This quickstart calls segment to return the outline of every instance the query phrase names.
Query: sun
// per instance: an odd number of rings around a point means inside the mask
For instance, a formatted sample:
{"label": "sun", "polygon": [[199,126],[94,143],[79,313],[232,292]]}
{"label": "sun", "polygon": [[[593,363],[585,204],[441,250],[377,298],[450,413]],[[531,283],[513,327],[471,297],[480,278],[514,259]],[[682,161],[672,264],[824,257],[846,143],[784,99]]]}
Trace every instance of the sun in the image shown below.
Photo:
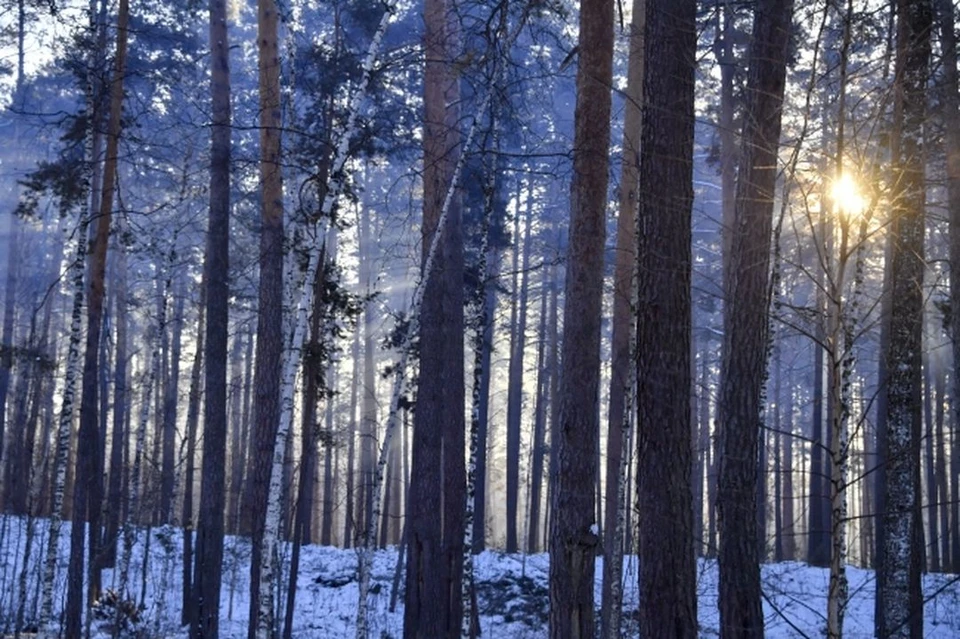
{"label": "sun", "polygon": [[845,173],[835,180],[830,190],[831,199],[837,211],[842,214],[853,216],[860,215],[866,209],[866,201],[855,179],[848,174]]}

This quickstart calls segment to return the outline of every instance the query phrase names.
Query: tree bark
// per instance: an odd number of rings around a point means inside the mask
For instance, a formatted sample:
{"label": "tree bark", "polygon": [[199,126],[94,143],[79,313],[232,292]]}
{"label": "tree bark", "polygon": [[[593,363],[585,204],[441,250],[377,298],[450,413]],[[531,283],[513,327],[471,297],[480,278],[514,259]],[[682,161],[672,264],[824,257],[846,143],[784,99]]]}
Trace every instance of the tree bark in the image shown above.
{"label": "tree bark", "polygon": [[[423,274],[425,286],[420,317],[420,366],[408,510],[407,569],[404,626],[404,638],[435,638],[460,636],[462,613],[462,558],[465,501],[464,330],[463,270],[464,264],[460,203],[456,190],[449,198],[448,191],[455,187],[456,162],[460,152],[458,74],[452,63],[460,37],[451,1],[427,0],[424,10],[426,64],[424,82]],[[429,268],[429,249],[435,233],[441,234],[433,268]],[[442,517],[437,517],[437,505],[442,504]]]}
{"label": "tree bark", "polygon": [[110,90],[110,111],[101,198],[88,264],[87,324],[81,396],[80,420],[73,500],[74,524],[71,529],[71,538],[67,601],[65,609],[65,633],[69,636],[80,636],[83,599],[85,528],[77,523],[88,521],[90,531],[87,604],[88,608],[99,596],[99,573],[98,552],[102,490],[98,409],[99,354],[104,302],[104,286],[108,242],[116,181],[126,61],[129,12],[129,0],[121,0],[119,4],[115,64]]}
{"label": "tree bark", "polygon": [[719,568],[720,572],[719,601],[721,634],[732,637],[763,637],[763,625],[759,562],[762,556],[763,531],[757,528],[757,482],[766,480],[758,475],[758,441],[762,425],[760,419],[768,356],[770,291],[769,276],[771,234],[787,51],[791,27],[793,0],[760,0],[756,6],[746,92],[743,139],[740,154],[734,235],[724,289],[727,302],[724,307],[724,330],[718,410],[720,449],[720,468],[718,492],[718,511],[720,530]]}
{"label": "tree bark", "polygon": [[[953,366],[951,373],[953,398],[960,397],[960,317],[957,311],[960,307],[960,83],[957,66],[958,60],[955,26],[955,12],[953,3],[948,0],[938,0],[936,5],[938,17],[943,70],[940,103],[943,111],[945,148],[947,175],[947,202],[949,213],[950,302],[950,331]],[[950,538],[950,559],[949,570],[955,573],[960,564],[960,490],[960,455],[950,454],[951,495],[950,519],[952,523]],[[960,438],[956,425],[960,423],[960,402],[953,401],[954,425],[951,449],[957,452]]]}
{"label": "tree bark", "polygon": [[644,75],[644,56],[645,0],[633,0],[630,31],[627,84],[624,105],[624,117],[613,291],[613,311],[611,345],[611,365],[609,398],[604,526],[604,555],[601,598],[602,636],[609,637],[619,636],[619,613],[622,603],[617,596],[622,575],[622,540],[615,539],[621,509],[627,506],[620,502],[624,430],[630,419],[627,408],[627,398],[634,390],[636,371],[632,364],[633,326],[635,287],[640,145]]}
{"label": "tree bark", "polygon": [[[694,84],[696,37],[694,0],[648,0],[645,42],[644,108],[641,140],[637,323],[638,412],[637,431],[638,446],[637,503],[642,505],[639,516],[639,539],[640,635],[652,637],[666,633],[679,639],[697,637],[696,567],[693,549],[693,512],[690,476],[692,469],[691,421],[689,391],[691,387],[691,218],[693,199]],[[751,507],[750,522],[756,521]]]}
{"label": "tree bark", "polygon": [[614,8],[612,0],[598,0],[581,4],[579,22],[579,55],[571,193],[570,240],[568,248],[559,398],[559,422],[554,432],[552,453],[557,460],[554,490],[551,499],[550,550],[550,606],[549,629],[552,639],[584,639],[594,636],[594,574],[600,522],[595,520],[599,421],[598,411],[600,374],[600,326],[603,289],[603,270],[610,134],[611,92]]}
{"label": "tree bark", "polygon": [[886,500],[881,522],[884,531],[880,570],[884,573],[877,594],[880,603],[876,629],[877,636],[904,637],[921,637],[923,628],[922,594],[920,590],[920,548],[917,542],[922,533],[920,503],[921,366],[923,302],[925,182],[924,178],[923,127],[926,114],[926,86],[929,70],[932,6],[928,0],[911,1],[901,0],[898,4],[897,63],[895,86],[895,142],[897,147],[893,154],[897,175],[898,195],[895,199],[891,232],[893,240],[891,342],[886,356],[888,365],[887,402]]}
{"label": "tree bark", "polygon": [[191,623],[191,636],[197,639],[216,639],[219,635],[220,601],[223,549],[225,493],[228,310],[229,296],[229,249],[231,130],[229,51],[226,0],[209,0],[211,58],[211,84],[212,120],[210,174],[210,204],[204,276],[207,300],[204,358],[204,418],[200,510],[196,542],[194,584],[196,614]]}

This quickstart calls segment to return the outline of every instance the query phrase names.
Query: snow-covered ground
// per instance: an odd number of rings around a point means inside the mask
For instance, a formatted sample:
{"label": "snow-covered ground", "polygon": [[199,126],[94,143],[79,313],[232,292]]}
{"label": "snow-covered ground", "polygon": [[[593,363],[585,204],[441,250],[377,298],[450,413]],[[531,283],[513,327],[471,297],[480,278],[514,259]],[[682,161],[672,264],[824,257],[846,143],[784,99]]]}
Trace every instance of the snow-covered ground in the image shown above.
{"label": "snow-covered ground", "polygon": [[[546,637],[548,555],[510,555],[488,550],[475,559],[483,636],[496,639],[530,639]],[[355,575],[357,552],[309,545],[303,549],[292,636],[307,639],[353,637],[358,590]],[[140,637],[187,638],[187,634],[179,625],[181,593],[181,534],[174,528],[152,530],[147,564],[143,563],[146,535],[142,533],[134,550],[128,598],[145,605],[137,625]],[[828,571],[795,562],[763,565],[767,637],[819,637],[824,635]],[[226,639],[246,637],[250,546],[246,539],[227,538],[225,553],[221,634]],[[19,600],[19,576],[23,558],[25,520],[0,517],[0,633],[11,633]],[[402,635],[402,592],[395,611],[389,611],[392,584],[397,565],[396,549],[375,553],[370,604],[371,637],[398,637]],[[928,600],[924,620],[926,637],[960,637],[960,581],[952,575],[925,575],[924,588]],[[846,636],[852,639],[872,637],[875,576],[871,571],[849,568],[851,600],[845,623]],[[717,570],[715,562],[703,561],[699,565],[698,585],[701,637],[717,636]],[[637,578],[636,558],[628,558],[624,566],[625,598],[624,624],[626,636],[636,636]],[[39,563],[45,543],[46,521],[37,526],[40,537],[28,565],[27,594],[27,619],[33,619],[39,594]],[[55,607],[63,608],[70,525],[63,525]],[[99,637],[110,636],[106,620],[93,623]],[[116,588],[114,571],[104,573],[104,588]],[[600,600],[600,560],[597,561],[596,601]],[[286,588],[286,575],[281,588],[281,606]]]}

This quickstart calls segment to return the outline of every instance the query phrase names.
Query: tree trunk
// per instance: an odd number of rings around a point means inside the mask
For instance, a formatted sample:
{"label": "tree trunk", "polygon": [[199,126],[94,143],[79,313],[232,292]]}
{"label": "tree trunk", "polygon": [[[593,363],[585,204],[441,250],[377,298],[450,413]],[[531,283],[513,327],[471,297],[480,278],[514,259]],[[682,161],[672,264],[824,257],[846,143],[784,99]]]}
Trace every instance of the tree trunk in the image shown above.
{"label": "tree trunk", "polygon": [[188,399],[186,434],[187,441],[186,466],[181,519],[180,524],[183,528],[182,592],[181,625],[189,625],[196,614],[194,593],[193,562],[193,535],[196,525],[194,514],[194,490],[197,435],[201,395],[203,391],[202,380],[205,331],[206,295],[206,285],[202,281],[198,311],[196,349],[192,366]]}
{"label": "tree trunk", "polygon": [[956,572],[960,567],[960,465],[960,457],[953,452],[960,450],[960,431],[957,427],[960,422],[960,402],[956,401],[960,394],[960,315],[956,310],[960,308],[960,84],[957,67],[958,59],[955,29],[955,15],[953,3],[948,0],[938,0],[936,5],[938,16],[943,70],[940,103],[943,112],[945,148],[947,171],[947,202],[949,211],[950,303],[950,332],[953,367],[951,371],[954,420],[950,460],[951,493],[950,508],[951,533],[950,538],[950,572]]}
{"label": "tree trunk", "polygon": [[[524,357],[526,341],[527,303],[528,298],[530,246],[532,219],[532,183],[528,177],[525,205],[517,207],[514,235],[515,251],[514,260],[513,295],[508,383],[506,438],[506,553],[516,553],[518,549],[518,537],[517,533],[519,492],[521,432],[523,395]],[[521,211],[526,212],[522,246],[520,242]],[[517,191],[522,190],[522,179]],[[518,200],[522,199],[518,192]]]}
{"label": "tree trunk", "polygon": [[622,475],[623,433],[630,420],[627,397],[633,392],[636,373],[632,360],[635,287],[639,170],[644,72],[644,56],[645,0],[633,0],[629,44],[628,73],[624,108],[621,171],[616,239],[616,256],[614,269],[610,388],[607,433],[607,454],[604,526],[604,555],[601,598],[602,636],[618,637],[621,602],[619,585],[622,579],[622,544],[615,539],[622,508],[627,506],[620,502]]}
{"label": "tree trunk", "polygon": [[541,283],[541,297],[539,330],[537,334],[539,339],[537,367],[537,385],[531,467],[529,499],[530,504],[529,513],[527,548],[527,553],[537,553],[540,548],[540,529],[545,437],[549,382],[551,378],[556,372],[545,367],[545,360],[548,343],[546,338],[548,319],[557,310],[549,305],[550,300],[556,301],[554,266],[544,274]]}
{"label": "tree trunk", "polygon": [[[460,204],[455,184],[461,140],[459,130],[459,78],[450,63],[459,45],[458,27],[449,0],[427,0],[424,10],[426,63],[424,80],[423,275],[425,285],[420,316],[420,370],[414,428],[413,452],[408,510],[408,542],[404,636],[435,639],[460,636],[462,613],[462,552],[464,532],[465,488],[464,350],[463,247]],[[439,234],[435,267],[430,269],[429,250],[435,233]],[[437,504],[443,504],[438,518]]]}
{"label": "tree trunk", "polygon": [[275,0],[258,0],[259,95],[260,113],[260,175],[262,191],[259,265],[260,277],[255,371],[254,376],[254,422],[242,519],[253,539],[250,580],[250,601],[248,625],[248,638],[252,639],[256,636],[265,596],[269,597],[269,587],[261,593],[259,567],[263,551],[263,537],[272,462],[278,433],[283,352],[284,231],[280,133],[281,125],[280,67],[278,33],[278,15]]}
{"label": "tree trunk", "polygon": [[182,350],[182,337],[184,321],[185,287],[178,281],[175,294],[174,310],[171,324],[172,340],[170,351],[169,372],[165,380],[163,412],[163,446],[161,480],[161,524],[168,524],[173,522],[173,514],[175,483],[175,452],[177,409],[179,398],[180,361]]}
{"label": "tree trunk", "polygon": [[893,155],[897,173],[898,197],[894,201],[891,235],[893,239],[891,341],[888,353],[887,416],[886,500],[881,522],[884,530],[880,569],[884,574],[877,593],[880,602],[876,630],[878,636],[921,637],[923,627],[922,595],[920,589],[920,548],[917,543],[921,530],[920,492],[921,376],[924,254],[924,217],[925,195],[923,137],[932,20],[931,3],[926,0],[913,1],[901,0],[898,5],[897,69],[895,87],[895,148]]}
{"label": "tree trunk", "polygon": [[584,639],[594,636],[594,574],[600,522],[595,521],[599,416],[598,412],[600,373],[600,326],[603,290],[603,269],[610,133],[611,90],[614,9],[612,0],[599,0],[582,4],[579,19],[580,46],[577,87],[569,243],[565,289],[564,326],[561,361],[558,428],[554,429],[553,452],[557,459],[554,493],[551,500],[550,553],[550,606],[549,629],[552,639]]}
{"label": "tree trunk", "polygon": [[769,275],[771,237],[787,48],[791,31],[792,0],[760,0],[756,6],[746,93],[743,140],[740,151],[734,236],[725,282],[724,329],[718,411],[721,456],[718,495],[720,534],[719,564],[720,572],[719,601],[721,633],[733,637],[763,637],[759,560],[762,556],[763,531],[757,527],[758,440],[762,425],[760,419],[767,366],[770,294]]}
{"label": "tree trunk", "polygon": [[[690,481],[692,454],[690,402],[691,296],[691,224],[694,121],[695,21],[696,3],[692,0],[648,0],[645,36],[645,58],[648,71],[645,75],[639,194],[637,361],[638,448],[637,503],[642,505],[639,539],[639,586],[643,596],[640,607],[640,635],[652,637],[665,632],[679,639],[697,636],[696,566],[693,550],[693,511]],[[756,521],[751,507],[749,521]]]}
{"label": "tree trunk", "polygon": [[[303,361],[303,398],[301,459],[295,518],[292,534],[292,546],[289,569],[289,577],[284,622],[283,639],[291,639],[297,590],[297,579],[299,574],[301,545],[310,542],[309,535],[310,509],[316,460],[317,435],[319,430],[317,409],[323,380],[322,319],[325,302],[323,294],[323,286],[326,278],[325,267],[317,270],[314,285],[313,306],[310,322],[310,339],[306,346]],[[324,266],[325,257],[320,261]]]}
{"label": "tree trunk", "polygon": [[73,506],[74,524],[71,528],[71,537],[67,600],[65,611],[65,633],[69,636],[80,636],[83,599],[85,530],[80,522],[87,521],[90,529],[87,607],[99,598],[100,581],[98,555],[102,493],[98,407],[99,355],[104,299],[104,286],[108,242],[116,182],[126,60],[129,14],[129,0],[120,0],[118,15],[115,63],[110,89],[110,111],[107,135],[107,145],[100,204],[88,264],[87,323],[80,410],[80,425],[74,485]]}
{"label": "tree trunk", "polygon": [[225,493],[228,310],[229,294],[229,246],[231,130],[229,52],[226,0],[209,0],[212,124],[210,170],[210,206],[204,272],[207,311],[204,352],[204,418],[200,510],[196,542],[194,584],[196,612],[191,625],[191,636],[197,639],[216,639],[219,635],[220,601],[223,549]]}

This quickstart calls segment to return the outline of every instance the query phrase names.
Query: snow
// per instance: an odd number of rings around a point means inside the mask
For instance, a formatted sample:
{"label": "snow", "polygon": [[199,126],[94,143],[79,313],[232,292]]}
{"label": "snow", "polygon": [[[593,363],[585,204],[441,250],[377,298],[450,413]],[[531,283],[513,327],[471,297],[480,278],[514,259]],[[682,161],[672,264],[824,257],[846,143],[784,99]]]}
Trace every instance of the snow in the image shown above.
{"label": "snow", "polygon": [[[482,636],[500,639],[533,639],[547,636],[548,592],[548,555],[522,555],[488,551],[475,558]],[[306,545],[302,553],[293,636],[308,639],[354,638],[358,588],[356,577],[357,551]],[[815,637],[824,635],[829,571],[796,562],[763,565],[765,635],[772,638]],[[139,622],[145,636],[186,639],[187,633],[180,625],[180,531],[169,527],[152,530],[144,603]],[[221,638],[240,639],[246,636],[250,547],[247,539],[228,537],[225,546],[222,599]],[[12,631],[19,596],[17,583],[22,561],[25,519],[5,517],[0,518],[0,634]],[[389,610],[392,582],[397,562],[396,548],[373,553],[369,614],[370,637],[398,637],[402,635],[402,594],[394,613]],[[926,598],[924,637],[960,637],[960,577],[933,573],[924,577]],[[845,636],[855,639],[873,636],[874,572],[849,566],[850,601],[845,620]],[[700,636],[718,636],[717,569],[715,561],[700,560],[698,574]],[[636,637],[637,558],[629,555],[624,561],[624,632]],[[27,620],[34,619],[40,560],[48,526],[41,519],[29,564]],[[67,558],[69,553],[69,523],[65,523],[61,534],[59,564],[55,586],[55,606],[58,615],[65,600]],[[145,531],[141,531],[132,557],[129,599],[139,600],[144,568]],[[109,622],[98,619],[94,622],[95,639],[109,638]],[[285,605],[287,557],[283,557],[279,605]],[[602,559],[597,559],[595,598],[599,605]],[[115,576],[110,569],[104,573],[104,588],[115,587]],[[281,544],[281,552],[289,554],[289,545]]]}

